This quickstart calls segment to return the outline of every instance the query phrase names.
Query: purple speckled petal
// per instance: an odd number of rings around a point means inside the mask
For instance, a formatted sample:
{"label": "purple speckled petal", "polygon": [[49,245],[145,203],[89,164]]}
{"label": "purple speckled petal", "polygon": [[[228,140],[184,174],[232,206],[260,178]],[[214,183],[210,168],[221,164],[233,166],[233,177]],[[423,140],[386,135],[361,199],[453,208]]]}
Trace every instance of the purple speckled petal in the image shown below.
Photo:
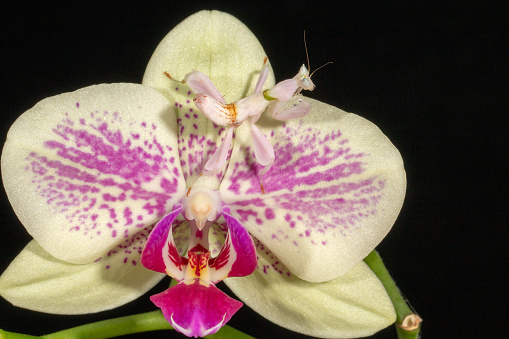
{"label": "purple speckled petal", "polygon": [[[242,23],[231,15],[216,11],[201,11],[189,17],[173,29],[160,43],[151,58],[144,75],[142,83],[156,89],[168,98],[177,111],[179,135],[179,152],[182,170],[189,186],[195,181],[203,170],[205,163],[212,156],[224,137],[226,129],[211,122],[197,109],[193,102],[194,95],[189,87],[180,82],[186,74],[194,70],[201,72],[208,76],[227,102],[233,102],[254,91],[259,72],[263,69],[266,54],[253,33]],[[270,70],[264,88],[272,87],[275,83],[272,70]],[[172,80],[165,76],[165,72],[176,80]]]}
{"label": "purple speckled petal", "polygon": [[145,269],[140,263],[140,257],[142,250],[152,226],[149,226],[127,239],[95,261],[87,264],[73,264],[54,258],[34,241],[30,242],[14,260],[0,277],[0,295],[16,306],[42,312],[61,314],[81,314],[98,312],[118,307],[141,296],[158,283],[165,275]]}
{"label": "purple speckled petal", "polygon": [[178,205],[173,211],[160,220],[151,233],[143,250],[141,259],[141,263],[148,269],[167,274],[178,280],[183,279],[185,273],[182,267],[184,264],[179,253],[174,241],[172,231],[172,225],[175,219],[182,211],[182,206]]}
{"label": "purple speckled petal", "polygon": [[57,258],[74,263],[87,263],[93,261],[141,230],[164,216],[185,193],[185,184],[178,160],[177,139],[177,125],[173,109],[166,99],[156,91],[145,86],[132,84],[110,84],[93,86],[45,99],[19,117],[10,129],[2,154],[1,162],[3,181],[10,201],[16,213],[29,232],[44,249]]}
{"label": "purple speckled petal", "polygon": [[261,241],[297,276],[308,281],[326,281],[346,273],[368,254],[383,238],[391,228],[401,208],[405,192],[406,182],[401,156],[397,150],[375,125],[358,116],[344,112],[336,108],[307,98],[312,106],[311,112],[302,119],[283,122],[273,120],[265,114],[257,124],[275,149],[275,162],[271,169],[262,177],[266,194],[261,194],[259,176],[261,167],[254,158],[248,127],[246,123],[238,128],[229,166],[220,190],[224,202],[231,207],[232,213],[250,232]]}
{"label": "purple speckled petal", "polygon": [[196,280],[190,284],[182,282],[159,294],[149,297],[155,305],[161,308],[164,316],[176,330],[190,337],[200,337],[217,332],[221,327],[225,325],[242,305],[242,303],[236,300],[231,298],[217,288],[212,284],[205,286]]}

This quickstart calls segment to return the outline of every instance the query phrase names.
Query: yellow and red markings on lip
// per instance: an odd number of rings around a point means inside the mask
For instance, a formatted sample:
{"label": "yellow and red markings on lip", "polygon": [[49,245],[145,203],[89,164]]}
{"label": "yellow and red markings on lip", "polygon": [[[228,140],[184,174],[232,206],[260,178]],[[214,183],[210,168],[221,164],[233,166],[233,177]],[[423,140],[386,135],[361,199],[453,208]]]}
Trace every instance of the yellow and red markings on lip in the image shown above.
{"label": "yellow and red markings on lip", "polygon": [[210,257],[211,253],[209,252],[189,252],[189,266],[190,270],[187,270],[193,273],[195,279],[197,278],[202,279],[208,276],[208,267],[209,269],[208,261]]}

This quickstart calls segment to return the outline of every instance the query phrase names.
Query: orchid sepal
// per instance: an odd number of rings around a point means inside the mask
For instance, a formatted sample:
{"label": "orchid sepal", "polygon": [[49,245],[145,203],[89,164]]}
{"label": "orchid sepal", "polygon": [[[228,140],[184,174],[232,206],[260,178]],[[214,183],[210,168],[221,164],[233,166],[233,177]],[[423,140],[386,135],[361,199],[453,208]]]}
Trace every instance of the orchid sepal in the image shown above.
{"label": "orchid sepal", "polygon": [[149,230],[143,230],[132,239],[128,239],[125,245],[121,245],[94,262],[87,264],[73,264],[55,258],[48,253],[36,242],[32,240],[18,255],[0,277],[0,295],[14,305],[20,307],[36,311],[55,314],[80,314],[93,313],[111,309],[121,306],[143,295],[166,276],[147,269],[139,263],[140,253],[145,237],[148,236]]}
{"label": "orchid sepal", "polygon": [[225,279],[225,283],[245,304],[270,321],[293,331],[315,337],[326,338],[355,338],[369,336],[392,324],[396,319],[394,307],[385,289],[379,279],[364,262],[360,262],[348,272],[340,277],[326,282],[316,283],[303,280],[291,273],[272,252],[259,241],[255,241],[258,252],[258,266],[255,272],[247,277]]}

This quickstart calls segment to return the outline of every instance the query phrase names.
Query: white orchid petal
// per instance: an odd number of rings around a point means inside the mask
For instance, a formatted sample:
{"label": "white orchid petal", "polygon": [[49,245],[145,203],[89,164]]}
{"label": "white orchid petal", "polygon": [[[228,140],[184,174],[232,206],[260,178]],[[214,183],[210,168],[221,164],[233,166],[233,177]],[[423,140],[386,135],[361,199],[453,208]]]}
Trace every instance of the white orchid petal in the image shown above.
{"label": "white orchid petal", "polygon": [[[206,162],[220,145],[226,129],[213,123],[202,114],[193,103],[194,95],[188,86],[180,82],[186,74],[194,70],[202,72],[209,77],[229,104],[252,93],[259,75],[263,68],[266,55],[261,45],[251,31],[236,18],[226,13],[215,11],[201,11],[189,17],[174,28],[168,34],[160,43],[151,58],[144,75],[142,83],[156,89],[168,98],[177,110],[179,129],[179,148],[182,169],[187,183],[192,184],[201,173]],[[272,69],[263,88],[272,87],[275,83]],[[169,79],[165,72],[170,75],[174,80]]]}
{"label": "white orchid petal", "polygon": [[257,270],[250,276],[239,278],[229,278],[224,280],[228,287],[247,305],[272,322],[293,331],[316,337],[327,338],[355,338],[369,336],[390,325],[396,320],[394,308],[383,286],[376,276],[364,262],[360,262],[346,274],[331,281],[319,283],[313,283],[302,280],[290,273],[286,267],[265,247],[260,242],[256,242],[259,256]]}
{"label": "white orchid petal", "polygon": [[45,99],[19,117],[9,131],[2,153],[1,164],[3,182],[9,199],[17,215],[28,231],[40,245],[54,257],[73,263],[90,263],[137,232],[161,218],[185,194],[185,185],[178,161],[175,118],[169,103],[160,93],[146,86],[131,84],[103,84],[89,87]]}
{"label": "white orchid petal", "polygon": [[225,203],[231,206],[232,213],[250,232],[267,246],[294,274],[303,279],[316,282],[331,280],[347,272],[368,254],[385,236],[391,228],[401,208],[405,192],[406,182],[402,159],[398,151],[381,131],[372,123],[354,114],[349,114],[334,107],[311,99],[305,99],[312,104],[312,111],[301,119],[283,123],[272,119],[266,113],[256,124],[274,147],[275,161],[270,171],[264,174],[263,183],[266,194],[260,194],[260,166],[254,158],[247,126],[240,126],[234,144],[229,168],[220,188],[221,195]]}
{"label": "white orchid petal", "polygon": [[68,263],[55,258],[48,253],[34,241],[31,241],[13,261],[0,278],[0,295],[16,306],[46,313],[63,314],[76,314],[93,313],[118,307],[139,297],[156,285],[166,275],[151,271],[143,267],[139,260],[141,251],[148,234],[148,230],[142,230],[137,234],[109,252],[95,262],[82,265]]}

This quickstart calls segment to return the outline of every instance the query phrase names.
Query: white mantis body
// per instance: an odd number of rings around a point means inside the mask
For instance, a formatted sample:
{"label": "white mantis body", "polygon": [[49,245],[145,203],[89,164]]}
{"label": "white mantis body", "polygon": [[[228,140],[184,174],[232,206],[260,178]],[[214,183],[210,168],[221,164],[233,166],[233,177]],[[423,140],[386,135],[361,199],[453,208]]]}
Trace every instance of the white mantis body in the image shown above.
{"label": "white mantis body", "polygon": [[187,74],[182,82],[187,84],[196,95],[194,101],[198,109],[208,118],[218,125],[229,126],[222,143],[210,159],[205,163],[205,173],[215,173],[221,170],[226,160],[232,142],[233,130],[249,118],[254,148],[255,158],[264,167],[260,173],[260,177],[270,169],[275,159],[273,147],[264,135],[255,124],[267,107],[272,117],[278,120],[286,120],[303,117],[310,111],[311,105],[299,99],[299,103],[285,110],[286,104],[303,90],[312,90],[316,87],[311,80],[308,69],[303,64],[297,76],[280,82],[270,89],[263,92],[261,90],[269,73],[269,66],[265,65],[262,70],[257,81],[253,94],[229,104],[227,104],[220,92],[206,75],[198,71],[194,71]]}

